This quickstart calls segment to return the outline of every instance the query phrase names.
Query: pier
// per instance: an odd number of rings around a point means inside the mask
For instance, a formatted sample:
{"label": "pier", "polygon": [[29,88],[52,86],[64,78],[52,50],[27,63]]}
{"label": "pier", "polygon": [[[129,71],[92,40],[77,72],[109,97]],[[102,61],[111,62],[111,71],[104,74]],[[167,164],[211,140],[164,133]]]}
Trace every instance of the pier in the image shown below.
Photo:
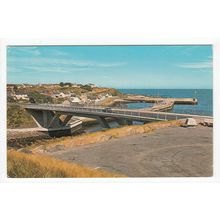
{"label": "pier", "polygon": [[155,97],[139,96],[140,95],[130,96],[128,94],[128,96],[122,99],[114,100],[118,102],[131,103],[143,102],[148,103],[157,103],[165,101],[168,102],[173,102],[174,104],[189,105],[196,105],[198,102],[199,101],[195,98],[169,98]]}

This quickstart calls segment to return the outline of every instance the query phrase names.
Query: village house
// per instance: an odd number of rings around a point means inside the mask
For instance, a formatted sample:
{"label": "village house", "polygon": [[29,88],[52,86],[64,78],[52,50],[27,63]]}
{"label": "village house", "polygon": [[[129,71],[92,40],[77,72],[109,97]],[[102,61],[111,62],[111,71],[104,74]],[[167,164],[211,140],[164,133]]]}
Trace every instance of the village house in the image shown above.
{"label": "village house", "polygon": [[83,94],[83,95],[80,96],[81,101],[85,103],[85,102],[89,101],[88,100],[87,96]]}
{"label": "village house", "polygon": [[60,93],[55,93],[50,96],[53,98],[67,98],[71,97],[71,94],[66,94],[62,92]]}
{"label": "village house", "polygon": [[71,103],[80,103],[82,101],[77,97],[70,97],[70,99],[69,99]]}
{"label": "village house", "polygon": [[105,96],[107,98],[112,97],[112,95],[107,93]]}
{"label": "village house", "polygon": [[97,87],[95,84],[90,83],[86,85],[90,86],[92,88]]}
{"label": "village house", "polygon": [[29,100],[29,98],[27,94],[20,94],[12,96],[17,100]]}
{"label": "village house", "polygon": [[80,85],[78,84],[72,84],[72,87],[75,88],[80,88]]}
{"label": "village house", "polygon": [[98,98],[96,98],[94,102],[95,102],[95,104],[99,103],[101,100]]}

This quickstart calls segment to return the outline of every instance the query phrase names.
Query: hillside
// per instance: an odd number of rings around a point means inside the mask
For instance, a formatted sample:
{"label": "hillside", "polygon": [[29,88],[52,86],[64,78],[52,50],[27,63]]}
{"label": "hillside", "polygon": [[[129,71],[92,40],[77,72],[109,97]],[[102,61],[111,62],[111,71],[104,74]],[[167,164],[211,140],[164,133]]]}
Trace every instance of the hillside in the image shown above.
{"label": "hillside", "polygon": [[[7,84],[7,99],[8,103],[25,103],[29,102],[29,98],[31,97],[38,103],[53,103],[58,104],[65,103],[66,101],[70,104],[85,105],[89,104],[93,105],[98,103],[94,102],[98,100],[100,104],[103,104],[105,100],[110,99],[106,96],[114,97],[123,95],[120,92],[113,88],[109,88],[93,87],[89,85],[77,85],[69,83],[62,83],[58,84],[44,84],[40,85],[20,84]],[[31,116],[24,110],[16,106],[7,106],[7,128],[23,128],[36,127],[35,123]],[[80,100],[80,103],[71,103],[71,99],[76,99]]]}

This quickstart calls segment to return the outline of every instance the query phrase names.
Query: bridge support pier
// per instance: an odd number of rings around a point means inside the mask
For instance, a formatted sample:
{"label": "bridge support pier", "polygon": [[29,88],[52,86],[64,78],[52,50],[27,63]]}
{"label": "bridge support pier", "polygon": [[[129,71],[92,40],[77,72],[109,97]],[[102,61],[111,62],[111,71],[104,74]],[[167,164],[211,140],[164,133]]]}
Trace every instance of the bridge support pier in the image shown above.
{"label": "bridge support pier", "polygon": [[[31,115],[32,117],[35,121],[39,127],[48,128],[52,128],[63,127],[64,122],[60,119],[61,114],[57,114],[52,111],[45,110],[41,110],[27,109],[27,110]],[[65,122],[66,124],[66,121]]]}
{"label": "bridge support pier", "polygon": [[96,117],[98,121],[101,125],[102,127],[106,128],[110,128],[109,124],[108,123],[104,117],[98,117],[100,116]]}
{"label": "bridge support pier", "polygon": [[29,109],[25,109],[29,112],[36,123],[42,130],[43,131],[47,131],[50,136],[57,137],[61,136],[70,135],[78,130],[82,128],[82,123],[80,120],[76,120],[74,123],[68,124],[72,117],[73,116],[69,114],[65,115],[64,119],[62,118],[63,119],[60,118],[62,114],[54,112],[55,111],[45,110],[41,110]]}

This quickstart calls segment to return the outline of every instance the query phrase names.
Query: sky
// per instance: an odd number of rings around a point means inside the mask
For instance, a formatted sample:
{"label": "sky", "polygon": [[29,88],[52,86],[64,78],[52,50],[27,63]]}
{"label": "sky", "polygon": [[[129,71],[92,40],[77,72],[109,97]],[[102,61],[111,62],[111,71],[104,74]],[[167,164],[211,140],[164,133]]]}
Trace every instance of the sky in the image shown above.
{"label": "sky", "polygon": [[33,84],[42,83],[51,83],[68,82],[84,84],[93,83],[99,86],[116,88],[157,89],[188,89],[192,88],[203,89],[212,89],[212,45],[194,45],[156,46],[9,46],[7,49],[7,83],[29,83]]}

